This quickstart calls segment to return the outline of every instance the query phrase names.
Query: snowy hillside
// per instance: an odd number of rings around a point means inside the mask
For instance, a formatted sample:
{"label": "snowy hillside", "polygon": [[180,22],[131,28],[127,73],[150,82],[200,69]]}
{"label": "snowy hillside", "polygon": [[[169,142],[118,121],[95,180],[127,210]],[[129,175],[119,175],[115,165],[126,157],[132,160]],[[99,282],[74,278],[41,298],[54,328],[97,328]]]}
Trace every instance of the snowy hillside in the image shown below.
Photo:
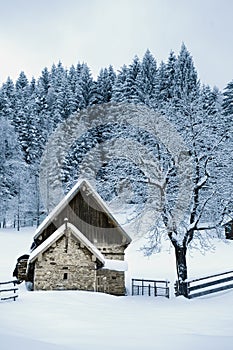
{"label": "snowy hillside", "polygon": [[[233,291],[224,292],[207,297],[191,300],[187,300],[182,297],[175,298],[172,289],[176,277],[173,250],[168,246],[165,252],[146,258],[138,251],[141,242],[133,242],[128,249],[127,257],[129,268],[127,274],[127,287],[129,291],[131,278],[141,278],[166,279],[170,280],[171,292],[171,298],[138,297],[134,296],[116,297],[99,293],[73,291],[43,292],[26,292],[24,285],[20,285],[19,297],[16,301],[0,302],[0,332],[1,350],[17,349],[22,350],[66,350],[74,349],[78,350],[105,349],[111,350],[120,349],[152,349],[165,350],[176,349],[203,350],[208,348],[229,350],[233,348],[233,333],[232,329],[233,317]],[[6,229],[0,231],[0,281],[12,280],[12,271],[18,256],[28,252],[32,239],[33,229],[25,229],[19,232]],[[216,241],[216,251],[202,255],[197,251],[188,256],[189,277],[199,276],[203,274],[227,270],[233,267],[232,257],[233,249],[233,242],[226,244]]]}

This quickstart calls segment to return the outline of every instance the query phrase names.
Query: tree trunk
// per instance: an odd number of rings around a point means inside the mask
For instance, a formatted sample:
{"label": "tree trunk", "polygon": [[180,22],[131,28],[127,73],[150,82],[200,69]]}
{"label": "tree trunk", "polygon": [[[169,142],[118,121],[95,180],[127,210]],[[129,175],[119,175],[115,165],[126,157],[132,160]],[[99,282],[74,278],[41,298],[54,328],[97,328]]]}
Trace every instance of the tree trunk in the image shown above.
{"label": "tree trunk", "polygon": [[38,227],[40,223],[40,194],[39,190],[40,192],[39,185],[39,177],[37,173],[35,176],[35,183],[36,187],[35,185],[36,191],[36,227]]}
{"label": "tree trunk", "polygon": [[178,279],[177,284],[177,295],[182,295],[186,297],[188,297],[188,292],[186,278],[187,280],[187,266],[186,257],[187,247],[185,246],[181,246],[178,244],[173,244],[175,249],[176,262],[177,274]]}

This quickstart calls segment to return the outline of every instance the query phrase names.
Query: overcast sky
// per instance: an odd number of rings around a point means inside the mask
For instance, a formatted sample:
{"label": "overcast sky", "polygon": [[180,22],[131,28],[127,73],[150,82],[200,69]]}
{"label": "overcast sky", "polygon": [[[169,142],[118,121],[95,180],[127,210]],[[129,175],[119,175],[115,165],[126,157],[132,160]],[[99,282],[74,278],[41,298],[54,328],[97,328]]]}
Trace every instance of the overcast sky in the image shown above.
{"label": "overcast sky", "polygon": [[229,81],[233,80],[233,0],[8,0],[0,0],[0,84],[9,76],[15,80],[23,69],[29,79],[33,76],[38,77],[45,66],[49,67],[60,60],[66,68],[81,62],[87,62],[94,76],[98,74],[101,67],[106,67],[111,64],[118,70],[123,64],[129,64],[136,54],[141,59],[148,47],[159,64],[162,60],[166,61],[171,50],[178,54],[183,41],[191,53],[200,78],[202,83],[209,84],[223,89]]}

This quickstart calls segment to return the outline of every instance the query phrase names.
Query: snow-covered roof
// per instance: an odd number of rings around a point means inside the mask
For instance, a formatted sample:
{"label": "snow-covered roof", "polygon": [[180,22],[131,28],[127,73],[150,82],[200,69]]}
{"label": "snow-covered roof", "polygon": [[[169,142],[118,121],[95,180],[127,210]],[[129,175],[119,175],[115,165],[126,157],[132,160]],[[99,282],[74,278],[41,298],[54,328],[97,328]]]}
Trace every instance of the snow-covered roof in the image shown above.
{"label": "snow-covered roof", "polygon": [[29,262],[31,262],[35,261],[39,254],[43,253],[44,252],[63,235],[67,224],[67,228],[71,229],[72,233],[88,250],[92,252],[93,256],[94,254],[98,260],[103,263],[104,266],[105,262],[105,258],[101,252],[79,231],[74,225],[68,222],[68,223],[61,226],[32,252],[29,258]]}
{"label": "snow-covered roof", "polygon": [[127,271],[128,269],[128,265],[126,261],[119,260],[105,259],[105,261],[104,265],[102,269],[107,269],[117,271]]}
{"label": "snow-covered roof", "polygon": [[38,227],[36,231],[35,232],[34,238],[37,238],[44,229],[54,220],[69,203],[75,196],[82,187],[85,186],[87,187],[89,192],[93,196],[104,212],[106,212],[111,219],[119,229],[124,237],[125,237],[127,242],[131,243],[131,239],[130,237],[121,226],[113,216],[110,211],[110,210],[99,194],[96,192],[89,182],[85,179],[80,179],[75,185],[60,202],[43,221]]}

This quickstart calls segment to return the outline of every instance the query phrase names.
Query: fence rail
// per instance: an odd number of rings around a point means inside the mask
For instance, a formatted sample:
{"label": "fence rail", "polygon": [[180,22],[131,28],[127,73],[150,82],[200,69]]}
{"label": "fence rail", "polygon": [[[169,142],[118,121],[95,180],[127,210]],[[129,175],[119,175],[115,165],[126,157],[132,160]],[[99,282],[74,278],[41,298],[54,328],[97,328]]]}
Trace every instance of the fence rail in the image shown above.
{"label": "fence rail", "polygon": [[[229,271],[212,275],[207,276],[195,279],[189,280],[183,283],[187,292],[187,293],[186,297],[190,299],[210,294],[223,291],[226,290],[233,289],[233,270]],[[179,286],[177,282],[176,283],[175,287],[176,291],[176,295],[180,295],[179,290]]]}
{"label": "fence rail", "polygon": [[[5,300],[9,300],[13,299],[15,301],[18,296],[17,291],[18,291],[18,287],[15,286],[19,283],[18,282],[17,280],[11,280],[13,281],[1,282],[0,283],[0,300],[4,301]],[[8,289],[8,285],[10,285],[9,287]]]}
{"label": "fence rail", "polygon": [[158,296],[163,296],[169,298],[169,281],[157,280],[134,279],[133,279],[132,280],[132,295],[137,295]]}

